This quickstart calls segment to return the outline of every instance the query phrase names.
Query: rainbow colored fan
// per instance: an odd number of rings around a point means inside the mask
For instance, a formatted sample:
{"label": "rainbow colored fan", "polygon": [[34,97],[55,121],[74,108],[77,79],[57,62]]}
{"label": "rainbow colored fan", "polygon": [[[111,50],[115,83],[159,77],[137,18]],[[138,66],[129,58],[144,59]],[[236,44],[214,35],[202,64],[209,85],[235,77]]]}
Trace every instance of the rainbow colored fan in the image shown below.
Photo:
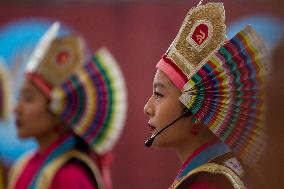
{"label": "rainbow colored fan", "polygon": [[107,49],[102,48],[93,56],[92,60],[87,63],[66,81],[53,90],[52,97],[51,110],[69,125],[75,133],[88,143],[96,153],[101,154],[105,153],[111,150],[116,142],[123,128],[127,109],[127,94],[124,79],[116,61],[108,51]]}
{"label": "rainbow colored fan", "polygon": [[247,164],[251,161],[256,159],[261,154],[265,144],[264,119],[264,108],[263,103],[264,99],[263,82],[263,77],[267,71],[267,67],[264,61],[268,54],[264,44],[254,29],[251,26],[247,26],[237,34],[228,42],[221,47],[191,78],[184,87],[180,100],[184,104],[191,110],[195,118],[199,119],[206,126],[219,138],[225,143]]}

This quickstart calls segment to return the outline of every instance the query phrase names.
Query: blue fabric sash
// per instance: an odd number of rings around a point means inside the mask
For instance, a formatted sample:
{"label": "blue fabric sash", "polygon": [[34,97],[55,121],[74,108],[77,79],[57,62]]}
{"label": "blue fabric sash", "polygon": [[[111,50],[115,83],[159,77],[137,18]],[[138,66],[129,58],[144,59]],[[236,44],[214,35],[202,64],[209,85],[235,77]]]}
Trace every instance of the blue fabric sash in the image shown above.
{"label": "blue fabric sash", "polygon": [[230,152],[230,151],[229,147],[225,144],[221,142],[217,142],[219,143],[215,143],[207,147],[195,156],[185,165],[184,169],[180,171],[176,178],[176,180],[177,180],[183,177],[192,170],[198,167],[216,157],[226,153]]}
{"label": "blue fabric sash", "polygon": [[61,155],[73,148],[74,148],[75,144],[76,144],[76,140],[74,136],[72,135],[71,135],[68,137],[63,141],[54,149],[53,150],[46,158],[42,165],[37,172],[32,180],[32,181],[29,185],[28,189],[35,189],[37,182],[37,181],[41,174],[45,166],[47,165]]}

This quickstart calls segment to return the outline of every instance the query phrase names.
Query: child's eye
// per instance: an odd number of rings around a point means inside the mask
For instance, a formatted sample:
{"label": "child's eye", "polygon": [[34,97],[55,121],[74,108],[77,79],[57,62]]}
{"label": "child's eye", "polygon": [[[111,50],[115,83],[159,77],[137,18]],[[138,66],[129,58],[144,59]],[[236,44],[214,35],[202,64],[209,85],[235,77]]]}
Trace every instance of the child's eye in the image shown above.
{"label": "child's eye", "polygon": [[29,93],[23,93],[19,95],[18,100],[21,100],[25,102],[32,102],[34,99],[35,98],[34,95],[33,95]]}
{"label": "child's eye", "polygon": [[157,92],[154,92],[154,96],[157,100],[158,99],[162,97],[163,97],[163,95]]}
{"label": "child's eye", "polygon": [[27,102],[32,102],[34,99],[34,97],[30,95],[26,95],[22,98]]}

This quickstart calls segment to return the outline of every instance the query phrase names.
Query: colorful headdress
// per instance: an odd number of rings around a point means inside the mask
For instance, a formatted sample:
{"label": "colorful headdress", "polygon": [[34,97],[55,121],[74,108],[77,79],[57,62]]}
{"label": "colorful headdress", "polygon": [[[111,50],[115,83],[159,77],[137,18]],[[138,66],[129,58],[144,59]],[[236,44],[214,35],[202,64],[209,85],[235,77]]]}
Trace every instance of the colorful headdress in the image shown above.
{"label": "colorful headdress", "polygon": [[1,120],[5,120],[9,117],[9,113],[11,113],[11,86],[9,86],[9,74],[3,63],[1,62],[1,58],[0,61],[0,118]]}
{"label": "colorful headdress", "polygon": [[27,77],[31,79],[42,91],[45,95],[49,98],[54,87],[58,86],[72,74],[74,73],[74,71],[84,63],[84,45],[83,41],[80,37],[76,36],[67,36],[57,37],[60,26],[59,22],[55,22],[48,30],[40,40],[33,53],[27,65],[26,72]]}
{"label": "colorful headdress", "polygon": [[126,89],[123,76],[117,63],[110,53],[105,49],[101,49],[93,56],[92,60],[85,63],[84,56],[84,52],[82,40],[78,37],[72,36],[56,37],[56,32],[59,28],[56,22],[43,37],[39,45],[42,47],[39,53],[34,53],[32,64],[28,65],[27,75],[41,90],[50,100],[50,110],[64,122],[98,154],[102,154],[112,149],[121,133],[126,115],[127,104],[126,97]]}
{"label": "colorful headdress", "polygon": [[263,130],[264,129],[263,84],[263,76],[266,70],[264,61],[268,53],[263,42],[251,26],[247,26],[229,41],[225,42],[225,12],[222,3],[209,3],[205,5],[199,5],[191,10],[186,17],[177,36],[166,53],[157,65],[171,80],[182,92],[180,100],[192,113],[194,118],[199,120],[227,145],[246,163],[256,158],[262,152],[265,138]]}

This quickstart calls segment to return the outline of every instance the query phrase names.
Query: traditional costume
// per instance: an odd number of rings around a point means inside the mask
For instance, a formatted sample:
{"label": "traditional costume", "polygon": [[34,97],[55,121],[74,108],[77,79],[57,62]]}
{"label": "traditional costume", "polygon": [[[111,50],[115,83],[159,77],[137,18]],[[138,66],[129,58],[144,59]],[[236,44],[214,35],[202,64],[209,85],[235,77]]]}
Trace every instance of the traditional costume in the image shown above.
{"label": "traditional costume", "polygon": [[[57,36],[59,28],[59,23],[54,23],[40,41],[33,54],[27,66],[26,76],[49,100],[49,110],[54,114],[69,127],[71,131],[58,139],[45,149],[42,154],[37,151],[30,153],[19,160],[13,168],[10,177],[9,188],[14,189],[44,189],[67,188],[71,189],[84,188],[94,188],[99,189],[110,188],[110,180],[108,171],[104,157],[110,153],[122,130],[126,113],[126,88],[122,74],[116,62],[109,52],[105,49],[100,49],[89,61],[85,61],[83,40],[77,36]],[[82,149],[89,146],[90,151]]]}
{"label": "traditional costume", "polygon": [[247,178],[244,164],[249,166],[262,154],[265,144],[263,117],[263,76],[267,69],[264,61],[267,56],[267,51],[263,42],[254,29],[249,25],[239,32],[230,40],[226,40],[225,11],[222,3],[208,3],[204,5],[200,3],[197,7],[192,8],[188,13],[174,41],[158,63],[157,68],[164,72],[182,93],[179,99],[192,113],[193,122],[197,122],[211,130],[220,140],[201,145],[184,163],[170,188],[188,188],[192,189],[199,188],[250,188],[250,182]]}

